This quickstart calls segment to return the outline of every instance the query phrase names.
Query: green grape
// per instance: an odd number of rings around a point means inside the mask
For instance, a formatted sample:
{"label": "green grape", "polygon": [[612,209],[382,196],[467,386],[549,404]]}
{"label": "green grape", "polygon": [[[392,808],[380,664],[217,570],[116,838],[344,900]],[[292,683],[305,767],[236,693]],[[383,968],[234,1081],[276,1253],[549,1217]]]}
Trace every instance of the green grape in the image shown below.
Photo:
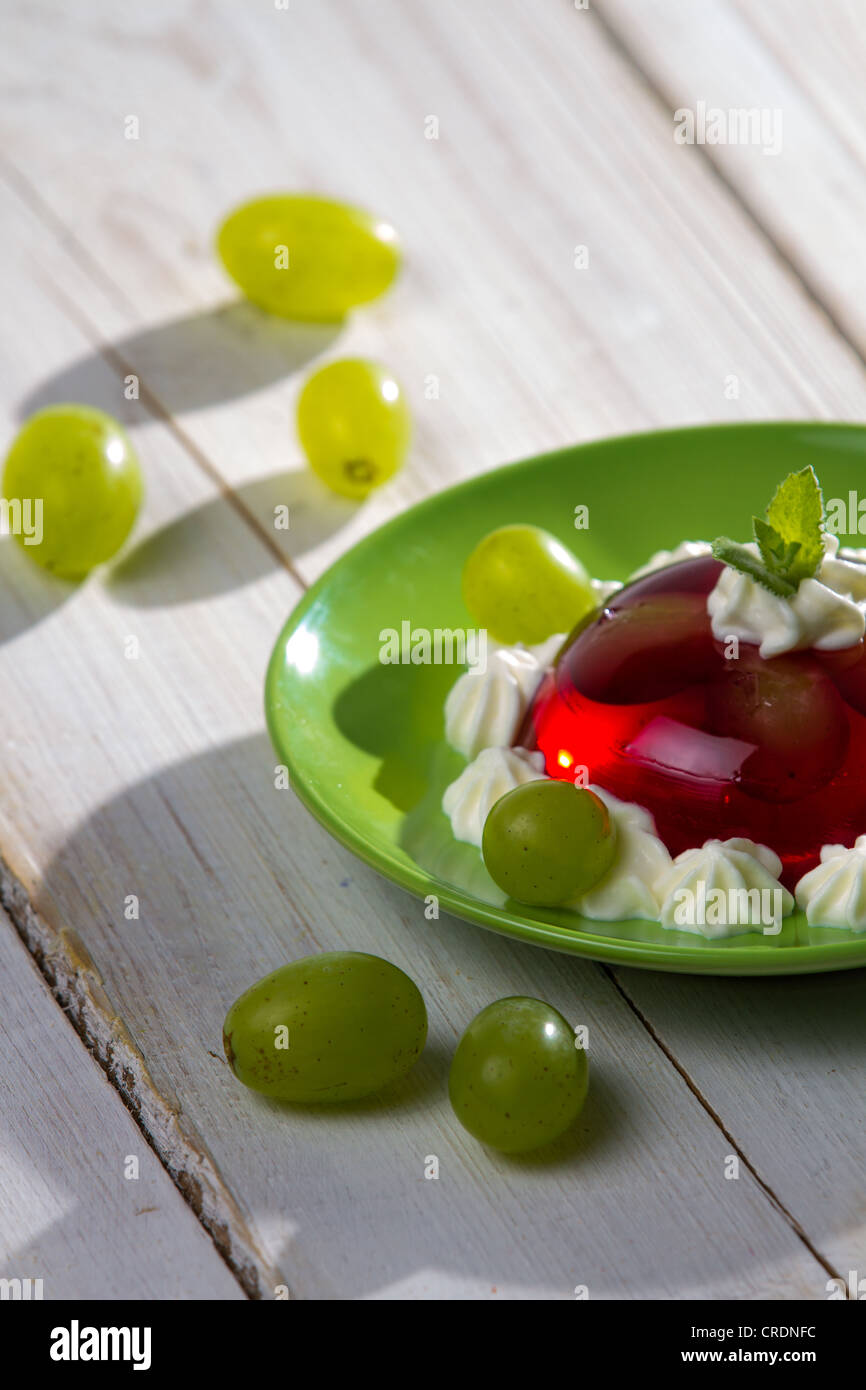
{"label": "green grape", "polygon": [[228,216],[218,232],[217,247],[225,268],[246,296],[266,311],[291,319],[324,322],[341,320],[349,310],[382,294],[394,279],[400,264],[399,243],[393,226],[355,207],[323,198],[303,195],[279,195],[258,198],[241,206]]}
{"label": "green grape", "polygon": [[426,1040],[427,1020],[423,998],[413,981],[393,964],[367,953],[333,952],[304,958],[287,965],[253,985],[229,1009],[223,1028],[224,1049],[232,1070],[243,1084],[263,1094],[297,1102],[337,1102],[362,1098],[404,1075],[418,1059]]}
{"label": "green grape", "polygon": [[410,442],[411,420],[402,390],[392,375],[378,364],[360,359],[340,359],[320,369],[307,380],[297,403],[297,426],[300,439],[313,471],[336,493],[359,500],[392,476],[400,468]]}
{"label": "green grape", "polygon": [[598,605],[588,574],[576,557],[551,535],[537,526],[518,524],[503,527],[488,534],[475,548],[465,564],[463,575],[463,598],[475,621],[498,642],[536,644],[558,632],[569,633],[578,621]]}
{"label": "green grape", "polygon": [[583,1108],[588,1088],[588,1064],[585,1050],[576,1047],[574,1031],[558,1011],[538,999],[511,996],[489,1005],[476,1016],[460,1040],[450,1069],[449,1092],[452,1107],[461,1124],[479,1141],[508,1154],[537,1148],[560,1137],[573,1123]]}
{"label": "green grape", "polygon": [[495,883],[515,900],[534,906],[553,906],[589,890],[611,866],[615,853],[615,831],[606,806],[594,792],[562,780],[538,780],[515,787],[492,806],[484,825],[482,844],[483,861]]}
{"label": "green grape", "polygon": [[26,535],[15,532],[29,555],[41,566],[64,578],[77,579],[118,552],[134,524],[144,492],[141,471],[135,452],[124,430],[114,419],[96,408],[78,405],[57,405],[39,411],[24,424],[7,455],[3,479],[3,494],[8,503],[18,501],[25,516],[28,506],[42,501],[42,536],[38,544],[29,544]]}

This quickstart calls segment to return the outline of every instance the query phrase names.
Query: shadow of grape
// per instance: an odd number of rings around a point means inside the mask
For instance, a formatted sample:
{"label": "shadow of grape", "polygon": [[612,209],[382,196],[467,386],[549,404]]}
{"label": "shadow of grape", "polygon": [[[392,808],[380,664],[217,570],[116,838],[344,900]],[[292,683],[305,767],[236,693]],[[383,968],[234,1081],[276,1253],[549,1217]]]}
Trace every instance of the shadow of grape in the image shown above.
{"label": "shadow of grape", "polygon": [[[329,348],[340,332],[340,324],[298,324],[266,314],[243,299],[135,332],[113,343],[110,350],[128,371],[137,375],[168,413],[174,414],[238,398],[271,385],[299,370]],[[88,403],[95,362],[104,369],[103,353],[98,352],[79,359],[35,388],[18,405],[20,419],[47,405],[64,401]]]}
{"label": "shadow of grape", "polygon": [[[334,495],[306,468],[261,478],[233,489],[232,502],[221,495],[182,515],[133,546],[111,571],[106,581],[117,599],[138,607],[158,607],[217,596],[243,584],[253,584],[280,564],[275,548],[283,552],[288,562],[297,561],[342,529],[356,512],[358,505]],[[238,501],[273,539],[273,544],[246,548],[242,578],[231,565],[202,565],[202,553],[211,543],[225,516],[236,511]],[[289,529],[275,528],[276,508],[288,508]]]}
{"label": "shadow of grape", "polygon": [[24,548],[12,536],[1,536],[0,541],[0,644],[7,642],[36,625],[62,605],[75,592],[77,585],[50,574],[29,558]]}

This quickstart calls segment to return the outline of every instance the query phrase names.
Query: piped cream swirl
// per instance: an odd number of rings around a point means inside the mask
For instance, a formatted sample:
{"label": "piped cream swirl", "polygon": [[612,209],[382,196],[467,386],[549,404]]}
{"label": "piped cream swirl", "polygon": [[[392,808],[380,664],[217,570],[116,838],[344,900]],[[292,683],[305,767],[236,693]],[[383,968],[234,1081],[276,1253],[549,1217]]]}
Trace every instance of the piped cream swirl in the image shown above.
{"label": "piped cream swirl", "polygon": [[856,932],[866,931],[866,834],[856,838],[854,848],[847,848],[839,844],[826,845],[822,848],[819,865],[802,877],[796,887],[795,894],[798,906],[805,911],[809,925],[847,928]]}
{"label": "piped cream swirl", "polygon": [[489,653],[485,670],[471,669],[459,677],[446,699],[445,710],[446,737],[450,745],[470,760],[485,748],[505,748],[513,742],[530,703],[544,675],[564,641],[564,635],[554,635],[543,643],[530,647],[519,645],[493,648]]}
{"label": "piped cream swirl", "polygon": [[770,927],[778,930],[782,918],[793,912],[794,898],[779,882],[782,866],[781,860],[770,848],[745,838],[732,838],[725,841],[710,838],[699,848],[689,849],[678,855],[656,885],[660,903],[659,920],[663,926],[712,938],[752,932]]}
{"label": "piped cream swirl", "polygon": [[[820,650],[839,650],[856,645],[866,633],[866,566],[840,556],[838,537],[826,534],[824,559],[816,577],[803,580],[793,596],[784,598],[771,593],[756,581],[725,565],[706,602],[715,639],[723,643],[734,636],[743,642],[759,646],[761,658],[768,659],[789,651],[813,648]],[[746,547],[758,558],[758,547],[753,544]]]}
{"label": "piped cream swirl", "polygon": [[544,757],[541,752],[530,753],[527,749],[497,748],[484,748],[443,794],[442,808],[450,820],[453,833],[456,839],[481,847],[485,821],[494,804],[508,792],[525,783],[545,779]]}
{"label": "piped cream swirl", "polygon": [[616,852],[612,866],[592,888],[567,905],[590,919],[606,921],[637,918],[654,920],[658,918],[659,902],[654,885],[671,862],[669,852],[657,834],[654,819],[648,811],[638,805],[622,801],[598,785],[589,787],[604,803],[610,814],[616,837]]}

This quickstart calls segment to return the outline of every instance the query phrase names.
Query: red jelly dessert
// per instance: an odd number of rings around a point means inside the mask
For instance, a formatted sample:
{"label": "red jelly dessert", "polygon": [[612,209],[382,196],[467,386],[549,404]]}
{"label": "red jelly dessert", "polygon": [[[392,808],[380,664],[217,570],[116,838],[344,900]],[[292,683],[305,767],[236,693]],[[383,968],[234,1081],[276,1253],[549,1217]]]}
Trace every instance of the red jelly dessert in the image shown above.
{"label": "red jelly dessert", "polygon": [[794,652],[763,661],[756,646],[715,641],[705,603],[721,572],[721,562],[709,556],[670,565],[620,590],[601,611],[580,626],[536,696],[520,742],[543,750],[549,775],[572,780],[577,769],[587,768],[590,781],[653,812],[661,838],[674,856],[711,838],[745,837],[772,847],[784,862],[783,882],[790,887],[818,862],[822,844],[852,843],[866,823],[866,649],[863,642],[839,652]]}

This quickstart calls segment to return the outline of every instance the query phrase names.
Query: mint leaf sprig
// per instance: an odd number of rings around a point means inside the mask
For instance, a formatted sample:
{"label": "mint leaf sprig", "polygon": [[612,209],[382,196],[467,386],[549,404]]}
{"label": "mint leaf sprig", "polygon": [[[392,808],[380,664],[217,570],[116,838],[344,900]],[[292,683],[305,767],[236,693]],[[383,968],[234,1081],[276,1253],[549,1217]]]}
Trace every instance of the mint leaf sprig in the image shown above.
{"label": "mint leaf sprig", "polygon": [[724,536],[717,538],[712,547],[713,555],[726,565],[748,576],[778,597],[789,598],[796,593],[802,580],[816,575],[823,559],[823,498],[817,478],[811,466],[790,475],[779,486],[765,513],[765,519],[753,517],[753,533],[760,554],[756,556],[744,546]]}
{"label": "mint leaf sprig", "polygon": [[744,546],[733,541],[726,537],[719,537],[713,542],[712,551],[714,557],[720,560],[726,565],[753,579],[774,595],[784,598],[790,598],[796,593],[797,587],[764,563]]}

